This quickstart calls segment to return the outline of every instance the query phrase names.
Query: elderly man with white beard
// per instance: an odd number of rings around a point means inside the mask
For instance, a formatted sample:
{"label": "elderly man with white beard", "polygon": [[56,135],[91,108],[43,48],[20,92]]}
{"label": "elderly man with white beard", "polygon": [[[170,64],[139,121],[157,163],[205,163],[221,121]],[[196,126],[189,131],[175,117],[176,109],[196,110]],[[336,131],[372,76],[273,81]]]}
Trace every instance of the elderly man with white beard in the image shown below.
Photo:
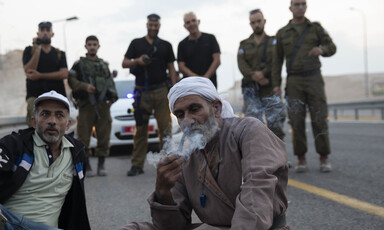
{"label": "elderly man with white beard", "polygon": [[[131,229],[200,229],[229,229],[286,230],[290,229],[285,220],[285,214],[287,207],[286,189],[288,176],[288,169],[286,157],[285,144],[257,119],[252,117],[240,118],[235,116],[228,102],[220,98],[214,86],[207,78],[197,77],[184,79],[172,87],[168,95],[171,110],[177,118],[180,126],[187,137],[200,133],[206,143],[203,149],[196,149],[188,159],[179,156],[183,154],[171,154],[160,161],[157,166],[157,174],[155,190],[148,199],[151,209],[152,223],[134,222],[122,228],[126,230]],[[190,218],[193,209],[202,223],[192,224]]]}

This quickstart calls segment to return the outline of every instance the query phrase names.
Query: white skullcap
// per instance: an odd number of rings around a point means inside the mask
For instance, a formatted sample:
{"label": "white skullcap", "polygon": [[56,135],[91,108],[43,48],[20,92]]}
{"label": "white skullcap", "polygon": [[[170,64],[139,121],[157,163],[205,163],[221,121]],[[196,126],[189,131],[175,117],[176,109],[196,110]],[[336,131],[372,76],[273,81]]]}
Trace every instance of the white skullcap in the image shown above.
{"label": "white skullcap", "polygon": [[221,117],[226,118],[235,117],[233,110],[230,104],[223,97],[219,95],[215,87],[211,81],[207,78],[203,77],[197,77],[193,76],[193,77],[184,78],[173,86],[168,94],[168,98],[170,106],[172,113],[174,112],[174,105],[177,99],[190,95],[196,95],[200,96],[209,102],[212,102],[219,99],[222,103],[222,112]]}

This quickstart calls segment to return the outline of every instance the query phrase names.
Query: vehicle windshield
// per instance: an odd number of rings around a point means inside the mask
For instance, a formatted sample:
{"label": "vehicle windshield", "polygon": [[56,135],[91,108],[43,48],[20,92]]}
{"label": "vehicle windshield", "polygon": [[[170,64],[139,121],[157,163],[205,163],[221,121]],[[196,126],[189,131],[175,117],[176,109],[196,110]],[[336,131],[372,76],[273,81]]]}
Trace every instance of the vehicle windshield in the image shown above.
{"label": "vehicle windshield", "polygon": [[128,80],[126,81],[115,81],[116,88],[117,90],[118,98],[133,98],[134,88],[135,84],[134,80]]}

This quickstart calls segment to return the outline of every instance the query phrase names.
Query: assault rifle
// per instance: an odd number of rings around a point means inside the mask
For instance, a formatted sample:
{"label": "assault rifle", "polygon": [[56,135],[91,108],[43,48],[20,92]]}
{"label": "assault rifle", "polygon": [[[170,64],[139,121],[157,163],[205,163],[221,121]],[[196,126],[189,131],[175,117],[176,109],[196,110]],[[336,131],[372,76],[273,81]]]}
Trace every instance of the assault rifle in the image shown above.
{"label": "assault rifle", "polygon": [[111,75],[111,73],[108,68],[107,68],[103,62],[100,62],[101,66],[103,69],[106,74],[107,72],[107,79],[105,84],[104,87],[99,95],[98,101],[103,101],[105,98],[107,92],[109,88],[110,84],[112,84],[113,80],[112,78],[115,78],[117,75],[118,74],[116,70],[113,71]]}
{"label": "assault rifle", "polygon": [[[94,92],[92,93],[88,93],[88,98],[91,105],[93,106],[98,119],[102,118],[101,117],[98,110],[97,105],[98,105],[98,101],[97,101],[95,93]],[[83,82],[85,82],[92,85],[93,86],[95,86],[95,83],[94,85],[93,80],[86,75],[84,70],[83,67],[82,61],[80,60],[78,64],[80,72],[80,73],[82,77]]]}

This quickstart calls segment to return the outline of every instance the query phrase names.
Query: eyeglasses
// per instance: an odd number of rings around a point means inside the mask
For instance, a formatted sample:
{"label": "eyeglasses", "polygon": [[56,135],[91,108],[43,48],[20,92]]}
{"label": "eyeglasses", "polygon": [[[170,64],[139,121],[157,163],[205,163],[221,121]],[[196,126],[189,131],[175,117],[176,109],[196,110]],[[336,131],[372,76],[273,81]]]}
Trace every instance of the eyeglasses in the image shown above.
{"label": "eyeglasses", "polygon": [[304,7],[305,5],[306,7],[306,2],[295,2],[297,3],[292,3],[292,6],[295,7],[299,7],[300,5]]}

